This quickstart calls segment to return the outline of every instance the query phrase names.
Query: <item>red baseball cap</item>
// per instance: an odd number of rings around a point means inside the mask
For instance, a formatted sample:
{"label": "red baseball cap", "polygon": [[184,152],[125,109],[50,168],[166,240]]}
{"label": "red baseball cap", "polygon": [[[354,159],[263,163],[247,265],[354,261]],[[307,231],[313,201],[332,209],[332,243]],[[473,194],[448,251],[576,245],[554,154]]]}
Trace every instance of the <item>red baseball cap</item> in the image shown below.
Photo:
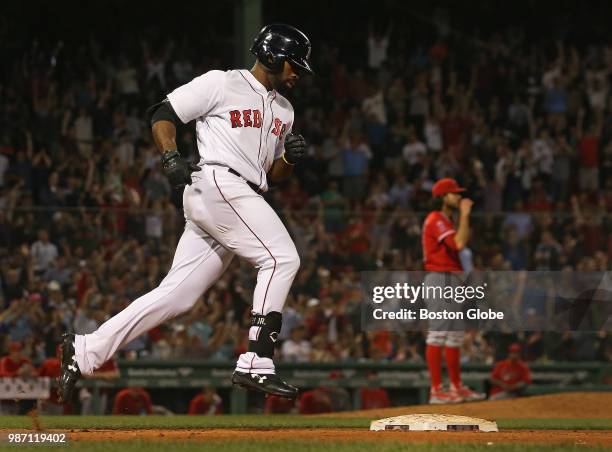
{"label": "red baseball cap", "polygon": [[457,193],[466,191],[466,189],[459,186],[456,180],[451,178],[444,178],[437,181],[432,188],[432,193],[433,197],[440,197],[445,195],[448,193]]}

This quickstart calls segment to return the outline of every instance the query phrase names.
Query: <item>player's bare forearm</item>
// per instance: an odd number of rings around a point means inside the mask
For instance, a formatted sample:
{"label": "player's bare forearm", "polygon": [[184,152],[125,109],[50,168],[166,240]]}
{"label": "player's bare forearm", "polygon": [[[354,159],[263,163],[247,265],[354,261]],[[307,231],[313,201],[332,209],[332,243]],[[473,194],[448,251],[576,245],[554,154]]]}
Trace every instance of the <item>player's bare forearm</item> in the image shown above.
{"label": "player's bare forearm", "polygon": [[459,218],[459,226],[454,238],[455,243],[458,249],[458,250],[462,250],[467,244],[469,236],[469,214],[461,214]]}
{"label": "player's bare forearm", "polygon": [[278,158],[280,159],[275,160],[268,174],[268,179],[272,184],[276,184],[282,182],[290,177],[293,171],[294,165],[287,164],[282,158]]}
{"label": "player's bare forearm", "polygon": [[176,139],[176,128],[174,124],[170,121],[161,120],[154,123],[152,127],[152,131],[155,142],[160,153],[162,153],[168,150],[177,150]]}
{"label": "player's bare forearm", "polygon": [[456,246],[458,250],[462,250],[466,246],[469,239],[469,232],[470,228],[469,223],[469,218],[471,210],[473,203],[473,201],[467,198],[463,198],[460,202],[459,209],[459,223],[457,232],[454,237],[454,241]]}

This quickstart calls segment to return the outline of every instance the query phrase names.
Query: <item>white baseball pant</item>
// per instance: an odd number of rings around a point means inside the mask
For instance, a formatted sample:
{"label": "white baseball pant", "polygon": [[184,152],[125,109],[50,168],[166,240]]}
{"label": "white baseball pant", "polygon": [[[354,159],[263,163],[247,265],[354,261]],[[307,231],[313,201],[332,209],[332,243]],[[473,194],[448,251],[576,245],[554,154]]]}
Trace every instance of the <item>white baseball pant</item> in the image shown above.
{"label": "white baseball pant", "polygon": [[[254,192],[243,178],[228,172],[226,167],[204,165],[200,172],[194,173],[192,185],[186,187],[183,196],[186,227],[177,247],[170,271],[157,288],[135,300],[122,311],[107,321],[91,334],[77,335],[75,339],[75,356],[82,374],[88,375],[113,356],[118,349],[150,329],[191,309],[202,293],[215,283],[227,267],[234,255],[242,256],[259,269],[253,296],[253,311],[264,315],[272,311],[281,312],[300,262],[295,246],[282,222],[263,197]],[[257,356],[253,351],[240,355],[236,370],[265,374],[275,373],[272,359]],[[250,327],[249,340],[255,340],[261,327]]]}

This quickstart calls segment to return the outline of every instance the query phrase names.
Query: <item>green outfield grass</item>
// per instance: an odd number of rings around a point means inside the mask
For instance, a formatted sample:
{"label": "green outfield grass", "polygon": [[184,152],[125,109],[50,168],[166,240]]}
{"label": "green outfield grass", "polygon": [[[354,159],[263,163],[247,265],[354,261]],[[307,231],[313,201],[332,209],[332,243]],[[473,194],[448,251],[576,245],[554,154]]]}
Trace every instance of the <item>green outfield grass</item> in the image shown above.
{"label": "green outfield grass", "polygon": [[[178,415],[176,416],[43,416],[39,417],[41,425],[45,428],[62,429],[90,429],[94,428],[109,429],[157,429],[161,428],[174,429],[222,428],[263,429],[296,428],[369,428],[372,418],[342,418],[307,416],[291,415],[232,415],[210,416],[194,416]],[[498,426],[503,429],[577,429],[612,430],[612,419],[498,419]],[[0,416],[0,428],[9,429],[28,429],[32,427],[32,419],[26,416]]]}

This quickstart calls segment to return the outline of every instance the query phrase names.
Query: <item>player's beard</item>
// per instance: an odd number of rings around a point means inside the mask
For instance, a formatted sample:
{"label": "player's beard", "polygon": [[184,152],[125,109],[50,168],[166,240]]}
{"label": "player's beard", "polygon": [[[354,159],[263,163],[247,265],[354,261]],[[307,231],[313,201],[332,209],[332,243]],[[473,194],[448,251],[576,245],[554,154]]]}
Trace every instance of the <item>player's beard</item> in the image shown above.
{"label": "player's beard", "polygon": [[454,211],[459,209],[460,203],[462,198],[460,197],[456,197],[453,201],[448,200],[446,203],[447,207]]}
{"label": "player's beard", "polygon": [[275,90],[281,94],[281,95],[286,96],[289,94],[292,88],[293,87],[288,84],[288,81],[283,81],[279,80],[277,84],[276,82]]}
{"label": "player's beard", "polygon": [[[289,84],[289,79],[286,80],[282,79],[282,74],[275,74],[272,79],[272,84],[274,89],[282,95],[287,96],[293,87]],[[293,81],[294,86],[297,80]]]}

